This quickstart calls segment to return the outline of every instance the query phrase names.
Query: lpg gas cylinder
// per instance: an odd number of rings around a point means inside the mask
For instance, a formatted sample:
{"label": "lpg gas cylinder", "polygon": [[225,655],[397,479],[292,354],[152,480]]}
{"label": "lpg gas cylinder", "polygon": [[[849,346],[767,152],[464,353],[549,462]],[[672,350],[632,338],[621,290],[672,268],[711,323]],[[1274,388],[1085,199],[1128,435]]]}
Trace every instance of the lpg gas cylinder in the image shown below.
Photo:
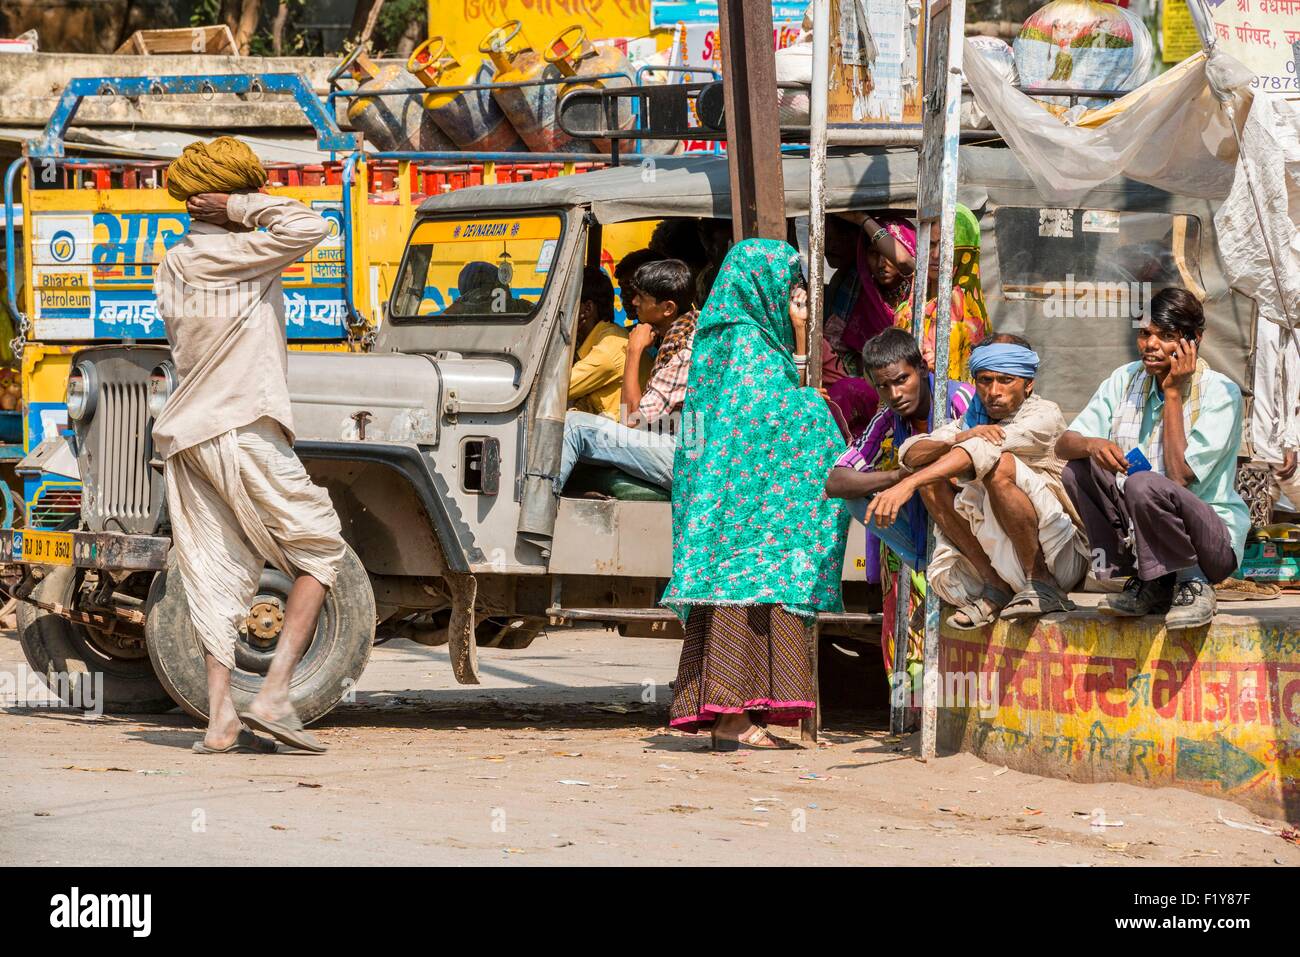
{"label": "lpg gas cylinder", "polygon": [[[557,127],[555,120],[555,111],[560,82],[540,84],[533,81],[561,79],[563,75],[555,64],[549,63],[528,44],[519,20],[511,20],[489,32],[480,45],[480,51],[488,55],[495,67],[492,95],[530,150],[545,153],[565,152],[586,153],[595,152],[588,141],[574,140]],[[530,82],[534,85],[511,85]]]}
{"label": "lpg gas cylinder", "polygon": [[[455,151],[456,144],[444,134],[424,107],[421,95],[417,93],[367,97],[361,96],[353,97],[347,109],[347,118],[353,128],[361,132],[370,143],[381,151]],[[378,66],[361,48],[343,62],[358,83],[357,91],[363,93],[376,93],[384,90],[408,88],[413,84],[399,63]]]}
{"label": "lpg gas cylinder", "polygon": [[[407,64],[407,70],[430,90],[423,99],[425,109],[439,129],[462,150],[478,152],[525,152],[527,148],[493,97],[489,85],[493,78],[493,67],[485,61],[472,68],[464,67],[448,49],[444,37],[434,36],[415,49]],[[441,86],[454,87],[481,84],[483,89],[468,91],[442,91]]]}
{"label": "lpg gas cylinder", "polygon": [[[561,31],[551,42],[544,53],[545,59],[556,67],[563,76],[575,78],[575,82],[561,85],[557,95],[557,102],[572,90],[628,87],[632,85],[632,70],[627,58],[618,48],[612,45],[598,47],[586,39],[584,27],[574,24]],[[618,125],[620,129],[631,129],[634,123],[631,99],[620,99],[618,110]],[[611,152],[610,139],[601,138],[591,141],[597,152]],[[608,74],[623,74],[602,79],[584,79]],[[585,127],[592,125],[584,121],[576,126]],[[556,132],[561,136],[567,135],[557,128]]]}

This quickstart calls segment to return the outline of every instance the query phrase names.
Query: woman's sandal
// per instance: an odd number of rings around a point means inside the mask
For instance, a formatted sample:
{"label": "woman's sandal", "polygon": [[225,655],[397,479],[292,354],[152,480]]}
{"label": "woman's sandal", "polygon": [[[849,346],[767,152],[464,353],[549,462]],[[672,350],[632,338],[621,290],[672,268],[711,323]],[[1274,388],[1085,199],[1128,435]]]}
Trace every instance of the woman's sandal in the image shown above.
{"label": "woman's sandal", "polygon": [[771,735],[765,729],[755,726],[737,738],[718,737],[716,731],[712,732],[711,747],[714,752],[732,752],[744,750],[789,750],[800,749],[799,745]]}
{"label": "woman's sandal", "polygon": [[[973,601],[958,608],[956,612],[947,619],[947,624],[956,630],[967,631],[979,630],[994,623],[1003,607],[1012,599],[1010,593],[985,586],[980,596]],[[964,616],[965,620],[959,620],[959,616]]]}
{"label": "woman's sandal", "polygon": [[1000,612],[1000,618],[1012,621],[1040,617],[1047,614],[1074,611],[1077,607],[1060,588],[1053,583],[1036,580],[1030,580],[1025,588],[1012,597]]}

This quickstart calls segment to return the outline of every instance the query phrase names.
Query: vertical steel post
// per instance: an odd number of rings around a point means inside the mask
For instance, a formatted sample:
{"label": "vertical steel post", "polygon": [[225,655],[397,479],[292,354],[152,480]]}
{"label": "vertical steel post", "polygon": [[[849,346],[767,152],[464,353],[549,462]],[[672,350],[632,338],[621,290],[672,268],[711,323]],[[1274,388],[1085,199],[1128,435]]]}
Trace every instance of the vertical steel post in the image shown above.
{"label": "vertical steel post", "polygon": [[[819,389],[822,382],[821,345],[821,319],[824,307],[825,279],[824,243],[825,239],[827,121],[827,90],[829,79],[830,0],[814,0],[812,5],[813,21],[813,77],[810,108],[810,199],[808,289],[808,350],[807,385]],[[807,740],[817,741],[821,722],[819,674],[820,627],[814,622],[810,629],[810,658],[814,682],[815,715],[803,722],[801,736]]]}
{"label": "vertical steel post", "polygon": [[753,0],[718,0],[729,172],[731,188],[733,235],[736,241],[756,237],[784,240],[786,236],[783,183],[773,43],[772,4]]}
{"label": "vertical steel post", "polygon": [[[954,241],[965,0],[936,0],[929,10],[927,70],[928,84],[924,137],[918,180],[918,217],[920,221],[917,262],[918,279],[929,266],[929,231],[936,218],[940,224],[935,325],[933,427],[938,428],[947,421],[949,346],[951,315]],[[939,663],[940,601],[932,587],[926,587],[921,758],[933,758],[937,748],[937,714],[940,685]],[[913,320],[922,335],[924,327],[924,297],[914,297]],[[934,523],[928,522],[927,556],[933,556]],[[917,282],[918,291],[923,293],[926,282]]]}

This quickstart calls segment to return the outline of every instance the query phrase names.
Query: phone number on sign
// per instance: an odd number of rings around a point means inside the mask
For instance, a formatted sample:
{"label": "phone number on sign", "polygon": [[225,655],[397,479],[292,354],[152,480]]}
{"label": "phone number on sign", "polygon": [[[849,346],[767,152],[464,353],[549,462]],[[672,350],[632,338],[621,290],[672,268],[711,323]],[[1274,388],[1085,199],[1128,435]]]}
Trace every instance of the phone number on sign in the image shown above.
{"label": "phone number on sign", "polygon": [[1300,90],[1300,77],[1260,76],[1256,75],[1252,80],[1251,84],[1252,88],[1271,91],[1292,90]]}

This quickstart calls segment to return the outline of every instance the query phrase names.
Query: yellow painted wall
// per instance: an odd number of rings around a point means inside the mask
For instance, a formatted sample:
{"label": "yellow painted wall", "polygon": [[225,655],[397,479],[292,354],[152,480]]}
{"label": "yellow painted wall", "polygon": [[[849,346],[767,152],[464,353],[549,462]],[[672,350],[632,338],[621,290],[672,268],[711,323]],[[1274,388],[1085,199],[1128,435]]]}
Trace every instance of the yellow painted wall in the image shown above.
{"label": "yellow painted wall", "polygon": [[[1081,781],[1119,781],[1148,786],[1175,786],[1232,800],[1270,816],[1300,821],[1300,630],[1294,608],[1265,606],[1254,615],[1222,607],[1213,627],[1169,633],[1157,617],[1118,622],[1089,611],[1042,621],[1036,628],[1002,622],[981,633],[944,631],[940,649],[940,682],[939,742],[949,748],[968,750],[989,761],[1028,772]],[[960,677],[974,674],[983,688],[987,708],[944,692],[972,686]]]}
{"label": "yellow painted wall", "polygon": [[478,48],[486,34],[506,21],[516,18],[522,22],[525,36],[536,50],[550,42],[560,31],[574,23],[584,26],[590,39],[635,38],[646,36],[650,31],[651,0],[428,0],[429,36],[443,35],[453,52],[465,63],[476,62],[479,55]]}

